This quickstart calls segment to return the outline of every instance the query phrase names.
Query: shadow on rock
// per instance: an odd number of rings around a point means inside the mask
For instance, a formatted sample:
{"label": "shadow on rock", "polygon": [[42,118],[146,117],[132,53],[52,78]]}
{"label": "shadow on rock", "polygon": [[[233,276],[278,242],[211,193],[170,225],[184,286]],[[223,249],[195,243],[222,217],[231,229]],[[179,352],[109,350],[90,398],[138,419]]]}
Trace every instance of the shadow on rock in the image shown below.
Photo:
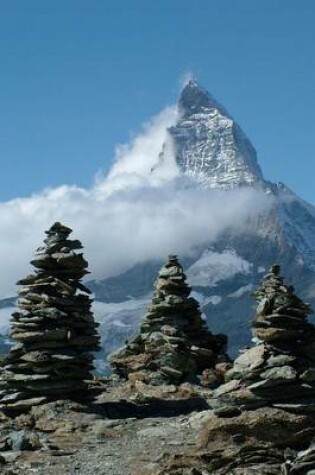
{"label": "shadow on rock", "polygon": [[201,411],[209,409],[209,406],[204,398],[198,397],[189,399],[175,400],[154,399],[140,403],[135,403],[124,400],[117,402],[111,402],[97,403],[86,406],[85,405],[83,410],[100,415],[105,418],[112,419],[136,418],[139,419],[165,417],[172,417],[189,414],[194,411]]}

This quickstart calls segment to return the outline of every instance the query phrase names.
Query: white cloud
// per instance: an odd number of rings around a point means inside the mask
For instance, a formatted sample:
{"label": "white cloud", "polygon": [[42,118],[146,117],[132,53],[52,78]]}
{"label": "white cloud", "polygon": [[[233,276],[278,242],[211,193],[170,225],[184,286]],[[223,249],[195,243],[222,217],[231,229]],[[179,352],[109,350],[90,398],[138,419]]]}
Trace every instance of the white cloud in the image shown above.
{"label": "white cloud", "polygon": [[[144,124],[142,132],[138,135],[128,144],[121,145],[116,148],[114,162],[113,166],[106,177],[98,177],[96,188],[102,195],[107,194],[122,189],[148,184],[154,185],[173,178],[180,173],[173,158],[172,150],[168,150],[167,159],[167,166],[160,167],[157,173],[152,174],[151,172],[156,166],[162,149],[167,137],[167,128],[174,124],[176,120],[177,112],[175,107],[168,107],[148,122]],[[167,145],[171,148],[171,143]]]}
{"label": "white cloud", "polygon": [[42,242],[45,230],[58,219],[74,229],[73,237],[81,239],[85,248],[85,254],[90,263],[91,277],[96,278],[107,277],[118,273],[138,262],[154,258],[163,258],[172,251],[182,256],[191,253],[195,246],[210,242],[228,227],[244,228],[249,217],[266,208],[269,199],[264,193],[249,189],[225,191],[200,189],[177,176],[179,173],[170,149],[166,162],[159,172],[152,175],[150,171],[156,164],[166,136],[166,129],[175,119],[174,108],[168,108],[144,127],[143,132],[128,145],[117,149],[115,162],[108,176],[98,180],[91,189],[63,186],[36,194],[27,198],[21,198],[0,204],[0,260],[1,264],[0,285],[0,297],[13,295],[15,290],[14,282],[31,270],[28,265],[33,252]]}
{"label": "white cloud", "polygon": [[182,74],[179,80],[180,91],[181,90],[189,83],[189,82],[193,80],[193,81],[197,79],[196,78],[195,74],[191,71],[188,70]]}

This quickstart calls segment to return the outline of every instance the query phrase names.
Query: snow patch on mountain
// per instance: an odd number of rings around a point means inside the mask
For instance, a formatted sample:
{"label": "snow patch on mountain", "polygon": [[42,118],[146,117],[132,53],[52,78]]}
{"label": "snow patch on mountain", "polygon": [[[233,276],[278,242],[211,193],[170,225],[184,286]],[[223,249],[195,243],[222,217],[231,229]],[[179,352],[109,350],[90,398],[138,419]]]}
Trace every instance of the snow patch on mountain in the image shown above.
{"label": "snow patch on mountain", "polygon": [[9,337],[10,325],[10,321],[12,313],[16,310],[16,308],[12,306],[8,306],[0,309],[0,353],[7,353],[7,352],[12,344],[12,339],[11,341]]}
{"label": "snow patch on mountain", "polygon": [[139,299],[127,299],[126,301],[118,303],[106,303],[98,301],[94,301],[92,310],[94,314],[95,320],[102,325],[106,325],[110,324],[122,327],[128,327],[131,323],[131,315],[137,314],[143,312],[145,308],[150,302],[150,296]]}
{"label": "snow patch on mountain", "polygon": [[10,307],[0,308],[0,334],[2,335],[6,335],[9,333],[10,325],[10,321],[12,313],[17,309],[14,306]]}
{"label": "snow patch on mountain", "polygon": [[222,301],[222,297],[217,295],[214,295],[212,296],[207,299],[209,303],[211,303],[213,305],[217,305],[221,303]]}
{"label": "snow patch on mountain", "polygon": [[129,299],[120,303],[106,303],[94,300],[92,308],[96,322],[100,324],[99,330],[101,337],[101,344],[102,350],[96,356],[95,366],[97,374],[105,374],[110,371],[107,359],[107,356],[122,346],[126,340],[136,333],[141,319],[150,300],[149,296],[139,299]]}
{"label": "snow patch on mountain", "polygon": [[239,298],[245,294],[246,293],[252,292],[254,288],[253,284],[249,284],[244,286],[243,286],[238,289],[234,292],[231,293],[227,296],[230,298]]}
{"label": "snow patch on mountain", "polygon": [[199,303],[201,308],[205,307],[210,303],[214,305],[218,305],[222,300],[222,298],[220,296],[216,295],[211,296],[207,296],[199,292],[193,291],[192,290],[191,295],[192,297],[196,299]]}
{"label": "snow patch on mountain", "polygon": [[221,253],[210,250],[206,250],[198,260],[191,266],[189,268],[186,273],[191,285],[197,287],[214,287],[219,281],[234,277],[237,274],[249,274],[253,265],[239,256],[237,254],[233,249],[227,249]]}
{"label": "snow patch on mountain", "polygon": [[[108,351],[117,347],[117,342],[109,339],[109,337],[113,332],[113,327],[117,331],[116,335],[119,335],[119,340],[121,340],[121,335],[123,334],[127,337],[134,331],[138,324],[141,316],[143,315],[146,307],[150,301],[150,296],[139,299],[127,299],[126,301],[118,303],[107,303],[96,301],[93,304],[93,311],[95,320],[100,324],[100,332],[103,339],[106,339]],[[108,344],[111,348],[108,348]]]}

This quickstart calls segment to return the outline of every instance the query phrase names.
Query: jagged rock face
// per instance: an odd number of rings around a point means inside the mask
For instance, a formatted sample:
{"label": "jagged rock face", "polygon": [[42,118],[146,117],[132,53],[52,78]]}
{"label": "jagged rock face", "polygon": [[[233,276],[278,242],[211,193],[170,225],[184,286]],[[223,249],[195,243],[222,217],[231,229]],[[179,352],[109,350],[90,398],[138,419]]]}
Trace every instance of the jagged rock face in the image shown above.
{"label": "jagged rock face", "polygon": [[39,404],[52,397],[69,395],[86,387],[84,380],[90,378],[93,367],[93,358],[91,352],[99,349],[99,338],[96,331],[97,326],[90,309],[91,305],[90,292],[79,280],[87,273],[88,264],[84,259],[82,254],[75,251],[82,248],[80,241],[67,239],[72,230],[56,222],[46,233],[45,246],[38,249],[31,263],[36,268],[36,272],[19,281],[20,286],[18,304],[19,310],[13,313],[11,337],[15,343],[8,356],[1,378],[1,409],[22,409],[32,405]]}
{"label": "jagged rock face", "polygon": [[217,386],[223,379],[224,374],[229,365],[229,360],[225,352],[227,340],[224,335],[212,335],[207,328],[205,322],[202,320],[198,302],[190,296],[191,289],[186,282],[186,277],[176,256],[170,256],[168,261],[159,272],[152,303],[142,321],[139,334],[129,340],[124,348],[111,356],[110,361],[114,371],[121,377],[137,379],[153,384],[172,383],[180,383],[184,381],[198,381],[197,376],[201,377],[201,382],[208,386]]}
{"label": "jagged rock face", "polygon": [[240,128],[223,107],[194,81],[190,81],[184,88],[179,99],[179,119],[175,125],[169,129],[169,138],[175,151],[177,164],[184,173],[202,185],[208,187],[219,187],[228,188],[240,185],[251,185],[262,180],[262,174],[257,161],[255,149]]}
{"label": "jagged rock face", "polygon": [[265,277],[262,284],[255,294],[259,303],[253,325],[253,334],[258,345],[245,351],[235,360],[233,368],[226,375],[227,383],[217,390],[214,396],[218,398],[215,404],[219,407],[218,414],[227,415],[235,410],[252,409],[265,406],[271,406],[301,413],[315,412],[315,326],[307,322],[307,316],[311,311],[310,306],[302,301],[295,295],[293,287],[285,285],[280,274],[280,267],[276,264]]}

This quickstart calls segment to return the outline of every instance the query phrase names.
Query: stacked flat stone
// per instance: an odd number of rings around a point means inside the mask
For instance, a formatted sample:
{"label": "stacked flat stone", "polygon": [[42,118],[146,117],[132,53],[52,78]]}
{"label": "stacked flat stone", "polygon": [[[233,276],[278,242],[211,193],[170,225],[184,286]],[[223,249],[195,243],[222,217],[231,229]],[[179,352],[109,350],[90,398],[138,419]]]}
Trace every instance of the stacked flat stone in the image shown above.
{"label": "stacked flat stone", "polygon": [[315,471],[315,446],[313,441],[308,449],[299,452],[293,460],[287,462],[283,465],[281,474],[286,475],[314,475]]}
{"label": "stacked flat stone", "polygon": [[114,372],[122,378],[128,379],[140,379],[153,385],[173,383],[177,384],[184,381],[202,382],[209,386],[216,386],[221,382],[229,361],[226,351],[227,339],[224,335],[212,335],[201,315],[198,302],[190,296],[191,290],[186,281],[186,276],[180,263],[175,255],[170,255],[168,261],[159,272],[152,301],[141,324],[139,334],[127,341],[125,347],[111,355],[109,359]]}
{"label": "stacked flat stone", "polygon": [[261,286],[254,294],[258,302],[258,306],[252,329],[256,346],[243,352],[240,357],[235,360],[233,368],[227,372],[226,377],[227,383],[216,391],[217,405],[222,408],[222,412],[237,407],[241,410],[266,406],[271,406],[299,412],[315,412],[315,327],[306,319],[311,310],[310,306],[295,295],[293,287],[285,285],[278,265],[274,265],[265,277]]}
{"label": "stacked flat stone", "polygon": [[51,398],[66,397],[75,394],[86,388],[86,380],[90,379],[93,368],[93,357],[91,353],[99,349],[99,338],[91,310],[90,291],[79,281],[87,272],[88,264],[81,253],[75,251],[82,248],[81,241],[68,239],[72,230],[57,222],[46,233],[45,246],[38,249],[31,263],[36,269],[34,273],[19,281],[19,291],[18,310],[12,316],[12,327],[11,336],[15,344],[8,355],[1,379],[2,392],[1,408],[13,409],[41,403]]}

